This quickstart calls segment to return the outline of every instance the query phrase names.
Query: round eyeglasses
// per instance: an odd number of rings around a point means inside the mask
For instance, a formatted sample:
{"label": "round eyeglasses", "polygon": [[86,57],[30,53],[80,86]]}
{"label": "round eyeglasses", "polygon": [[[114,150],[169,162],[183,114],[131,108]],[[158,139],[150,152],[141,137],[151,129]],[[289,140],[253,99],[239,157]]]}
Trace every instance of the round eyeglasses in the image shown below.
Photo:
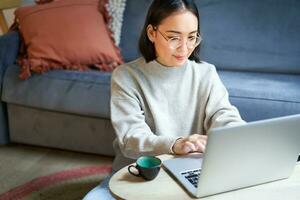
{"label": "round eyeglasses", "polygon": [[[179,48],[182,44],[183,40],[183,38],[179,36],[175,36],[169,37],[164,35],[159,29],[155,27],[154,30],[158,32],[167,42],[169,46],[171,49],[175,49]],[[198,32],[197,35],[192,35],[187,38],[186,45],[188,49],[192,49],[196,47],[201,43],[202,39],[201,35]]]}

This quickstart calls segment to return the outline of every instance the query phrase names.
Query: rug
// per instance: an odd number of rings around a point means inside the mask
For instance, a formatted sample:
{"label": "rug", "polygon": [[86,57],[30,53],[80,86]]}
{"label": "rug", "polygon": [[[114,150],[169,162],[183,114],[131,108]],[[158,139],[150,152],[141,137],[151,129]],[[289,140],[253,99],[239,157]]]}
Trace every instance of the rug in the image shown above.
{"label": "rug", "polygon": [[12,189],[7,192],[0,195],[0,200],[78,200],[83,198],[87,192],[98,185],[111,171],[111,165],[104,165],[100,166],[90,166],[72,169],[66,170],[45,176],[39,177],[34,179],[29,182]]}

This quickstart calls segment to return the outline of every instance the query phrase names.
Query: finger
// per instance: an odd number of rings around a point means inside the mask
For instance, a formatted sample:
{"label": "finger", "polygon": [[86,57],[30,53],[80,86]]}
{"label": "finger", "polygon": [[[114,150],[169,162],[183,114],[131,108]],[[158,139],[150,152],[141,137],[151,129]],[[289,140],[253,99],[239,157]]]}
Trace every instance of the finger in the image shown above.
{"label": "finger", "polygon": [[188,145],[184,145],[182,149],[182,153],[181,151],[182,154],[186,154],[190,152],[191,150],[189,146]]}
{"label": "finger", "polygon": [[200,140],[201,144],[202,143],[205,147],[207,143],[207,140],[202,140],[204,139]]}
{"label": "finger", "polygon": [[173,151],[177,154],[186,154],[190,151],[190,147],[186,145],[185,146],[185,142],[188,140],[186,138],[182,138],[178,140],[177,140],[174,146],[175,146]]}
{"label": "finger", "polygon": [[186,153],[193,152],[197,150],[195,146],[192,142],[188,141],[187,140],[184,144],[184,148],[187,150]]}
{"label": "finger", "polygon": [[191,149],[190,145],[189,145],[185,143],[183,143],[182,148],[183,153],[185,154],[189,153],[192,149]]}
{"label": "finger", "polygon": [[206,145],[205,145],[202,143],[200,143],[199,148],[198,152],[199,151],[201,153],[203,153],[205,151]]}
{"label": "finger", "polygon": [[193,142],[196,147],[197,149],[200,144],[201,143],[205,146],[206,146],[207,136],[205,135],[193,134],[195,135],[190,135],[192,136],[188,137],[188,141]]}
{"label": "finger", "polygon": [[206,146],[203,144],[204,143],[199,140],[195,141],[197,142],[194,142],[195,145],[197,150],[196,151],[202,152],[203,146]]}
{"label": "finger", "polygon": [[208,136],[207,138],[207,135],[199,135],[198,140],[199,141],[204,145],[206,146]]}

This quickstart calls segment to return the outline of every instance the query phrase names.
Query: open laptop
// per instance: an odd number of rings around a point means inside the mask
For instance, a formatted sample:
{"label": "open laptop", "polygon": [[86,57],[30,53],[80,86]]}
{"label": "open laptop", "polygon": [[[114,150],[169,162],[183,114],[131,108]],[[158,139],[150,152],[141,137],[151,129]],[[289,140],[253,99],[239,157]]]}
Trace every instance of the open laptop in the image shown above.
{"label": "open laptop", "polygon": [[206,149],[204,154],[191,154],[164,161],[163,165],[166,170],[177,179],[186,190],[195,197],[203,197],[228,191],[282,179],[288,178],[292,172],[296,164],[300,151],[300,114],[247,123],[243,125],[212,129],[208,134],[208,139]]}

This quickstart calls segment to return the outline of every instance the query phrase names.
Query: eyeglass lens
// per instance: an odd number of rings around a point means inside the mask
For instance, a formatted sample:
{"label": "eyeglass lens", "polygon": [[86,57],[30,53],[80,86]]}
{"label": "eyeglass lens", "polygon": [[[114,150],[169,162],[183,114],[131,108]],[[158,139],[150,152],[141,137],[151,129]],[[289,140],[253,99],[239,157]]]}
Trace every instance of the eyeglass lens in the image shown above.
{"label": "eyeglass lens", "polygon": [[[158,31],[163,38],[167,41],[170,47],[170,48],[175,49],[179,48],[182,44],[182,40],[183,41],[185,40],[181,38],[183,37],[171,37],[169,38],[164,35],[158,28],[153,29],[157,31]],[[190,49],[194,48],[199,45],[202,40],[201,36],[198,32],[197,35],[198,36],[189,36],[187,39],[186,44],[187,48],[191,48]]]}

